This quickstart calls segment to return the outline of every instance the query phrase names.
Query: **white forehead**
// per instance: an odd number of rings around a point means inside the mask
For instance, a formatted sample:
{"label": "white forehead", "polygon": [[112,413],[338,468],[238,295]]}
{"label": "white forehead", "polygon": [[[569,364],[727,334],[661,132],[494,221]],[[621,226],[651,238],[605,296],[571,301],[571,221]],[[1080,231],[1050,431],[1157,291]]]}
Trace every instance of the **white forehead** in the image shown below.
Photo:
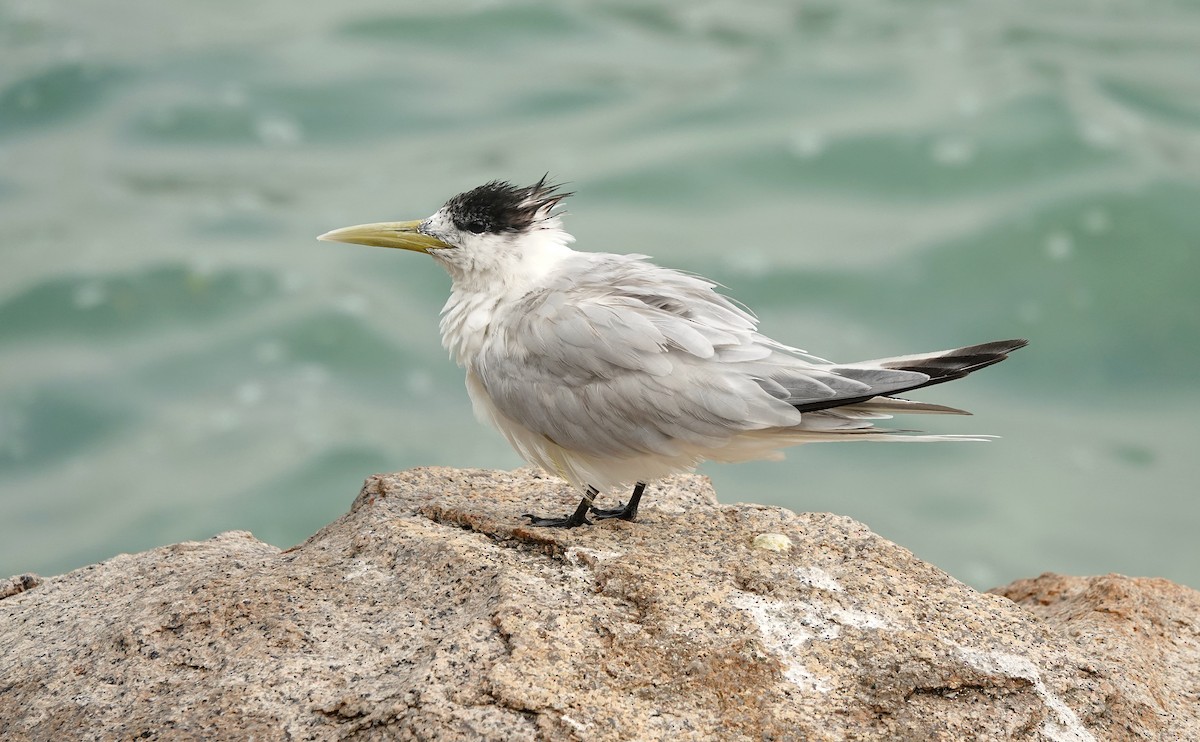
{"label": "white forehead", "polygon": [[422,230],[428,232],[436,234],[446,234],[452,231],[457,231],[457,228],[449,214],[447,207],[444,206],[422,222]]}

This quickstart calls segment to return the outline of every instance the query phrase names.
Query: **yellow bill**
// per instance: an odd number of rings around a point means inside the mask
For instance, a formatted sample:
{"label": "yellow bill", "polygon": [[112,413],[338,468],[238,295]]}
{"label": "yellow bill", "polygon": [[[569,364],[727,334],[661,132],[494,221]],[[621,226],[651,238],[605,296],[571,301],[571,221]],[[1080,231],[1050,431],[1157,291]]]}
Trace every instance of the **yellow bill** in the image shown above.
{"label": "yellow bill", "polygon": [[416,220],[403,222],[388,222],[357,225],[334,230],[321,235],[316,239],[324,241],[340,242],[390,248],[396,248],[426,253],[431,249],[449,248],[451,246],[433,237],[421,233],[417,230],[422,222]]}

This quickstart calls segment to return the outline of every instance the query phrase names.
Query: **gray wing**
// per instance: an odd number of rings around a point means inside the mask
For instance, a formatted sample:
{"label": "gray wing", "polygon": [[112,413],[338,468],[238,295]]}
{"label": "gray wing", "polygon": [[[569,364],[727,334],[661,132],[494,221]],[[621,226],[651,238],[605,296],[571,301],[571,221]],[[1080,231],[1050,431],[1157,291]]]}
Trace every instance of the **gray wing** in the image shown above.
{"label": "gray wing", "polygon": [[649,453],[675,455],[681,443],[717,448],[745,431],[802,426],[802,409],[834,400],[866,398],[915,385],[929,377],[912,371],[840,367],[782,345],[756,332],[756,318],[713,290],[716,285],[698,277],[652,265],[639,257],[589,254],[572,261],[546,287],[525,297],[517,308],[502,319],[475,361],[477,374],[496,407],[508,417],[565,448],[595,455],[622,457]]}

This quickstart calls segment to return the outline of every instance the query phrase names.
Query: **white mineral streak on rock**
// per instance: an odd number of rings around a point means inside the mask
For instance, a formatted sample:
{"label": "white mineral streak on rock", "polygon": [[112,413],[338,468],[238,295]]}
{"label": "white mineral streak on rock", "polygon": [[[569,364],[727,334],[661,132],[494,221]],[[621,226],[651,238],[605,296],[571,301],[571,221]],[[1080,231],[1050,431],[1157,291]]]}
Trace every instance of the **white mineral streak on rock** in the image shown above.
{"label": "white mineral streak on rock", "polygon": [[817,567],[797,567],[795,571],[796,577],[803,583],[810,585],[815,588],[831,592],[841,592],[843,589],[839,582],[827,572]]}
{"label": "white mineral streak on rock", "polygon": [[972,667],[983,672],[1027,680],[1058,719],[1058,723],[1048,720],[1041,729],[1044,736],[1053,742],[1096,742],[1096,738],[1085,728],[1073,710],[1046,686],[1037,667],[1027,658],[1004,652],[983,650],[958,646],[959,655]]}
{"label": "white mineral streak on rock", "polygon": [[731,599],[732,604],[746,612],[754,619],[765,646],[784,666],[784,677],[802,690],[825,693],[831,690],[829,683],[815,676],[803,663],[803,648],[815,635],[802,627],[803,621],[796,613],[797,604],[765,598],[757,594],[736,590]]}

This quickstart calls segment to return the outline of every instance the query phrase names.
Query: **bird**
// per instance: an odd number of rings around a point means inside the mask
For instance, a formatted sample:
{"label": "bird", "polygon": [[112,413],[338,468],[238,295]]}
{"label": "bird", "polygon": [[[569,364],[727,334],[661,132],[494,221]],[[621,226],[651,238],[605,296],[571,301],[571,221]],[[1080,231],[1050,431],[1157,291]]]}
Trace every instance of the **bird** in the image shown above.
{"label": "bird", "polygon": [[[695,469],[703,461],[733,462],[782,458],[784,448],[808,442],[842,440],[983,440],[985,436],[922,435],[875,425],[897,413],[970,414],[955,408],[909,400],[896,395],[961,378],[996,363],[1028,343],[1023,339],[1000,340],[942,351],[848,363],[834,363],[765,336],[751,311],[719,291],[719,284],[695,274],[656,265],[645,255],[576,251],[562,221],[561,201],[572,195],[546,176],[526,187],[497,179],[452,197],[432,215],[420,220],[363,224],[328,231],[317,239],[426,253],[448,272],[452,286],[439,320],[443,344],[464,371],[475,416],[497,428],[523,459],[566,481],[583,493],[575,512],[559,518],[524,514],[532,526],[568,528],[594,524],[591,518],[635,521],[648,482]],[[601,493],[633,487],[629,500],[617,508],[601,508],[594,502]]]}

